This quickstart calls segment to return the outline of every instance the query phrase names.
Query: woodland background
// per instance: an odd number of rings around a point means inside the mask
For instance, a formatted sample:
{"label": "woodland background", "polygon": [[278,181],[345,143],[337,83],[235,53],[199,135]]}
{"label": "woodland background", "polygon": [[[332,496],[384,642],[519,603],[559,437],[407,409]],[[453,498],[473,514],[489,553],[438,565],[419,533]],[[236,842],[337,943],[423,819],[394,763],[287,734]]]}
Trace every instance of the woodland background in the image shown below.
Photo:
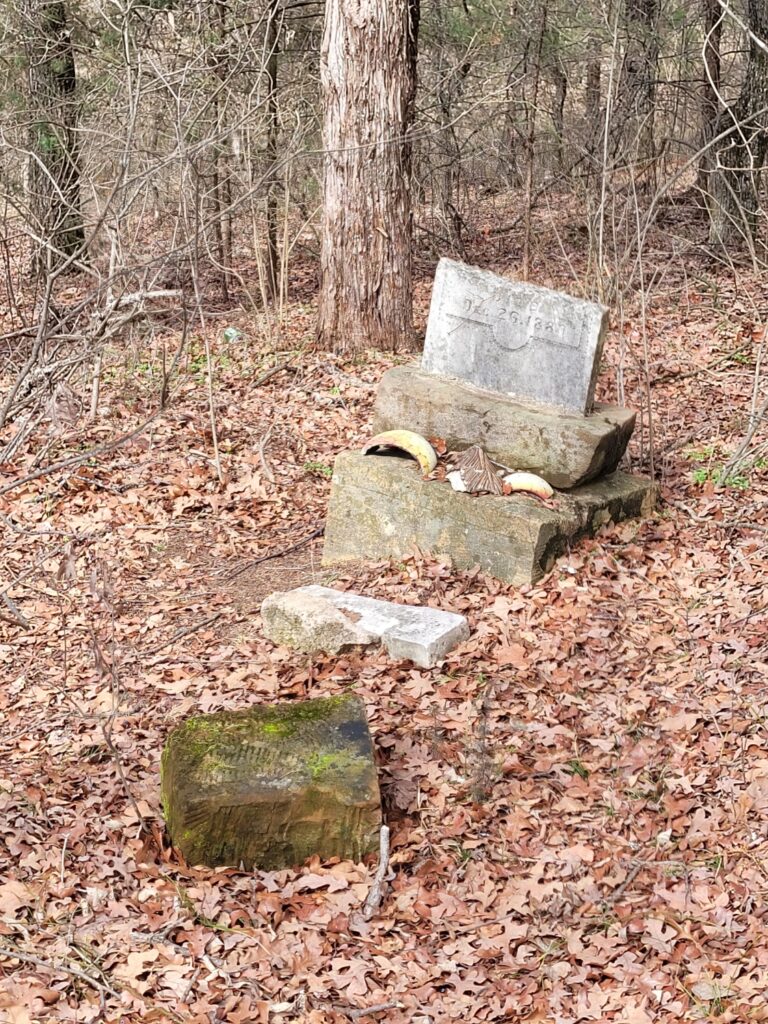
{"label": "woodland background", "polygon": [[[23,2],[0,10],[0,531],[0,750],[0,1016],[9,1021],[347,1022],[361,1019],[434,1024],[444,1021],[766,1021],[768,798],[765,686],[768,670],[765,197],[759,173],[768,148],[768,14],[761,0],[485,3],[392,3],[418,32],[417,85],[404,133],[379,152],[370,173],[407,167],[407,218],[405,305],[378,311],[370,333],[318,330],[329,289],[321,250],[334,240],[323,207],[329,109],[321,80],[324,16],[354,31],[353,7],[374,18],[385,9],[348,0],[230,3]],[[469,615],[473,637],[438,670],[417,671],[376,656],[308,659],[262,640],[257,607],[268,591],[326,577],[318,564],[333,455],[364,440],[375,386],[386,367],[412,357],[425,324],[434,267],[441,254],[606,302],[613,315],[598,394],[640,410],[627,468],[656,476],[662,497],[652,520],[610,528],[568,555],[539,586],[515,590],[423,557],[358,568],[333,583],[395,600],[430,603]],[[159,754],[168,731],[188,714],[351,689],[367,701],[393,840],[391,889],[373,921],[360,921],[374,866],[315,863],[284,873],[205,871],[184,864],[166,842],[158,799]],[[371,68],[386,85],[389,70],[371,49]],[[356,283],[374,262],[347,262]],[[348,293],[330,303],[342,317]]]}

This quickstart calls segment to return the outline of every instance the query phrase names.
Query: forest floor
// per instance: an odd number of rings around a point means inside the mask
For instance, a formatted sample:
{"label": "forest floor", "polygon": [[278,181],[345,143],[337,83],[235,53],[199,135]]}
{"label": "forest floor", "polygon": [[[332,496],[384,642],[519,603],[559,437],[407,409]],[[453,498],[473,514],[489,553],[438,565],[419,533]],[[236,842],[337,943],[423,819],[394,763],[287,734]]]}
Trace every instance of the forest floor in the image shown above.
{"label": "forest floor", "polygon": [[[628,301],[608,340],[599,394],[644,408],[643,341],[645,337],[660,505],[651,519],[606,529],[564,557],[538,586],[517,589],[421,556],[330,575],[318,563],[333,457],[365,439],[375,385],[394,358],[348,360],[308,351],[314,313],[307,295],[290,303],[276,353],[251,315],[208,321],[223,481],[215,473],[201,332],[191,340],[167,410],[137,437],[81,466],[26,482],[0,497],[4,576],[16,613],[0,604],[0,857],[0,1019],[10,1022],[166,1021],[244,1024],[483,1021],[580,1022],[768,1021],[768,579],[768,469],[765,424],[755,439],[752,461],[724,488],[713,479],[746,432],[762,330],[768,315],[764,282],[691,254],[654,276],[644,309]],[[392,841],[392,885],[374,919],[359,920],[376,864],[314,863],[295,871],[245,873],[187,867],[166,844],[158,795],[160,753],[169,730],[190,714],[353,689],[368,706]],[[258,603],[270,590],[333,578],[334,585],[405,603],[427,603],[469,616],[472,638],[429,672],[373,654],[310,658],[272,645],[260,636]],[[0,473],[0,487],[29,475],[41,445],[50,443],[45,464],[127,432],[155,407],[158,355],[123,352],[108,360],[99,415],[43,424],[27,450]],[[578,238],[568,258],[543,229],[533,282],[572,288]],[[469,258],[514,274],[516,252],[481,236]],[[632,470],[649,471],[649,419],[645,414],[630,448]],[[425,257],[418,287],[418,323],[423,329],[434,262]],[[236,344],[220,340],[229,323],[244,331]],[[290,364],[259,384],[266,369]]]}

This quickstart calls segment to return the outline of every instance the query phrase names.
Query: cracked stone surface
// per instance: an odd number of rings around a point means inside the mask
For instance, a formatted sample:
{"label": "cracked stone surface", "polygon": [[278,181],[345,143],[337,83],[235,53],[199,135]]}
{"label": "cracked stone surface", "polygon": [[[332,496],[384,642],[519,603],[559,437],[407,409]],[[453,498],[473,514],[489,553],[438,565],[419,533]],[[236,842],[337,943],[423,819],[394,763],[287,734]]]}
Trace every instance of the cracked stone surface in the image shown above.
{"label": "cracked stone surface", "polygon": [[469,628],[465,616],[429,607],[402,605],[311,584],[292,591],[272,593],[262,604],[261,612],[265,636],[275,642],[306,652],[321,651],[334,654],[351,647],[381,643],[393,659],[409,659],[421,667],[432,667],[445,657],[450,650],[469,636]]}

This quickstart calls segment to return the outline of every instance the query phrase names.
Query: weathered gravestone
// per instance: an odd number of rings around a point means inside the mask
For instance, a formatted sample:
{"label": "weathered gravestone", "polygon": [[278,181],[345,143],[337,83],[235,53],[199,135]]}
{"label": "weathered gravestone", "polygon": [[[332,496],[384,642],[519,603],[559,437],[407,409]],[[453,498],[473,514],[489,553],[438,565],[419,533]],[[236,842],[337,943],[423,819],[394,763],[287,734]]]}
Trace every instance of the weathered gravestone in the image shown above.
{"label": "weathered gravestone", "polygon": [[458,378],[485,389],[522,400],[553,406],[583,415],[592,411],[595,385],[607,324],[608,311],[602,306],[541,287],[509,281],[493,273],[442,258],[436,272],[421,368],[429,373]]}
{"label": "weathered gravestone", "polygon": [[634,427],[635,415],[629,410],[594,403],[594,390],[607,323],[607,312],[602,306],[443,259],[437,270],[421,367],[406,366],[387,371],[380,385],[374,409],[374,431],[405,430],[441,438],[453,453],[476,445],[507,470],[532,470],[560,490],[543,506],[527,495],[501,496],[456,494],[446,482],[422,479],[416,466],[392,458],[343,453],[336,460],[325,532],[323,564],[404,556],[415,549],[447,556],[460,568],[478,565],[496,577],[514,585],[536,582],[574,542],[609,522],[648,514],[656,494],[651,480],[616,472]]}
{"label": "weathered gravestone", "polygon": [[190,717],[170,734],[162,756],[162,802],[170,836],[189,864],[222,865],[273,870],[299,864],[313,855],[357,860],[376,849],[382,820],[379,788],[364,705],[358,697],[347,695]]}

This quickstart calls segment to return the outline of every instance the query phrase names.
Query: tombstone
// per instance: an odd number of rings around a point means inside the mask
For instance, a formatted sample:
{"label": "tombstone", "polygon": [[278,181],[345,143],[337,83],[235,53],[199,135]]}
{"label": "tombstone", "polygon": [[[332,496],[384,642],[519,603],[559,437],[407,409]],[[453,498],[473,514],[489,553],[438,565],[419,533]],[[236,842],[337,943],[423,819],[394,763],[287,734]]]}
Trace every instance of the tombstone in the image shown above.
{"label": "tombstone", "polygon": [[301,864],[310,856],[358,860],[376,849],[382,820],[378,782],[364,705],[357,696],[345,695],[191,717],[170,733],[162,757],[161,796],[170,837],[189,863],[274,870]]}
{"label": "tombstone", "polygon": [[324,565],[403,556],[416,549],[447,557],[460,569],[476,566],[513,585],[536,582],[552,568],[558,558],[583,536],[592,535],[604,524],[650,514],[656,494],[652,481],[617,470],[635,426],[634,411],[594,402],[595,383],[607,327],[607,309],[596,304],[536,286],[519,283],[443,258],[437,269],[421,366],[401,366],[388,371],[379,384],[374,409],[372,433],[401,429],[443,439],[450,451],[459,452],[477,444],[506,471],[523,470],[541,475],[557,492],[543,507],[536,498],[524,494],[478,496],[453,492],[449,483],[423,479],[417,466],[390,457],[341,452],[334,467],[323,554]]}
{"label": "tombstone", "polygon": [[583,415],[592,412],[595,385],[609,315],[605,307],[541,287],[509,281],[493,273],[442,258],[436,272],[421,368],[428,373],[457,378],[477,387],[526,402],[531,401]]}

